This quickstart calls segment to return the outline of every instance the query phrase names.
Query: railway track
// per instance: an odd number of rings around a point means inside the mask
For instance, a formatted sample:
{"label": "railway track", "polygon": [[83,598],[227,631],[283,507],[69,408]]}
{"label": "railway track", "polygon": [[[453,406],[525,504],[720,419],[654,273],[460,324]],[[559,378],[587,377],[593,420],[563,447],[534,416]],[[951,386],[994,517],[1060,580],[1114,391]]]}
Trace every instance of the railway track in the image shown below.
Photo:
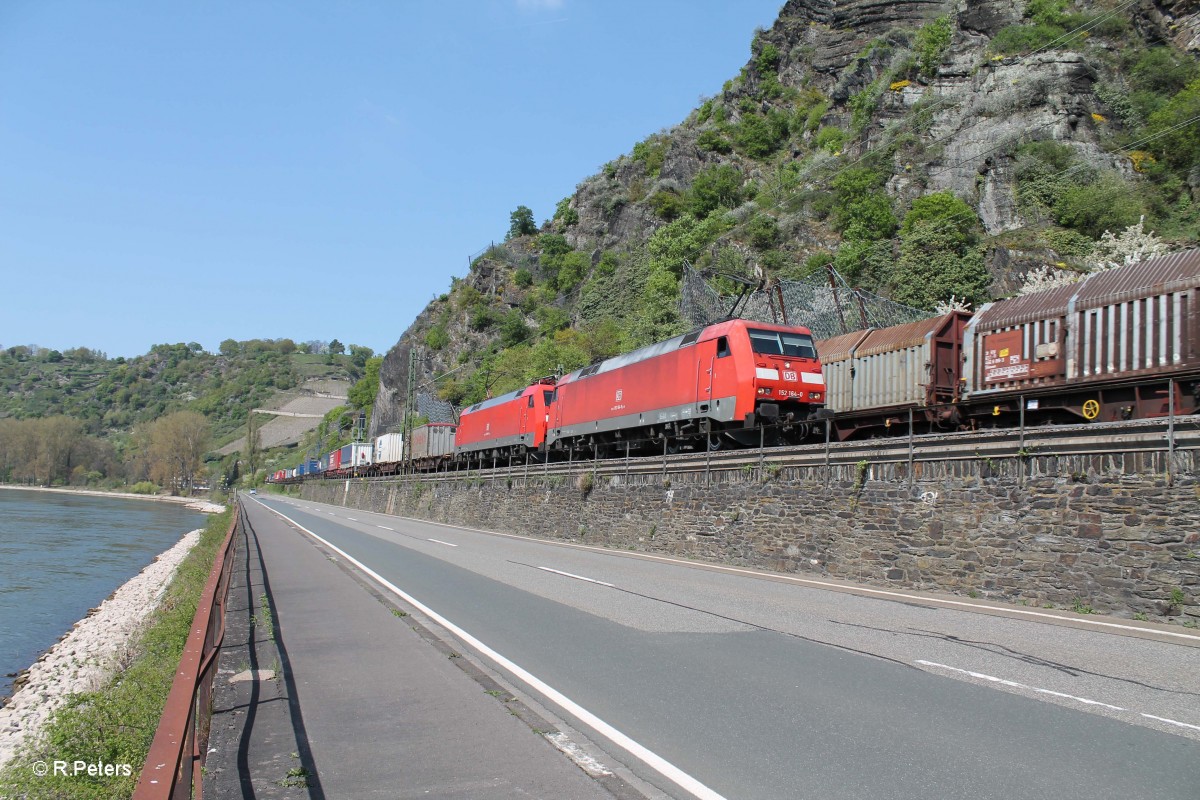
{"label": "railway track", "polygon": [[1052,456],[1125,454],[1130,453],[1181,453],[1200,450],[1200,417],[1192,416],[1184,418],[1060,426],[1051,426],[892,437],[859,441],[820,443],[791,446],[611,458],[597,461],[580,460],[545,463],[498,463],[494,469],[452,470],[443,472],[363,478],[369,481],[404,481],[437,479],[451,481],[496,480],[517,477],[557,476],[564,477],[591,473],[596,476],[706,473],[752,470],[781,470],[787,468],[834,467],[852,465],[912,464],[977,459],[996,461]]}

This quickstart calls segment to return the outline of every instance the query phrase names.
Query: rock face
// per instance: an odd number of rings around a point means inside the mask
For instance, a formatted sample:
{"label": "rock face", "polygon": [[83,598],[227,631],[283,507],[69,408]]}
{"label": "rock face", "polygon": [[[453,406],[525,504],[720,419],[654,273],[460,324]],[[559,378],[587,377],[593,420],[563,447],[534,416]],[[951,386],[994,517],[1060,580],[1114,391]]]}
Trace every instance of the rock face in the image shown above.
{"label": "rock face", "polygon": [[[1023,217],[1016,194],[1017,147],[1042,140],[1061,143],[1092,168],[1112,170],[1136,179],[1131,163],[1114,143],[1121,122],[1097,90],[1126,82],[1120,55],[1123,47],[1169,44],[1191,59],[1200,53],[1200,3],[1195,0],[1143,0],[1122,12],[1119,38],[1071,36],[1013,57],[989,49],[998,34],[1027,20],[1025,4],[996,0],[787,0],[773,26],[755,36],[747,66],[716,95],[674,129],[650,136],[633,154],[619,157],[580,183],[569,199],[570,221],[551,222],[545,232],[561,233],[571,247],[590,255],[594,269],[603,250],[637,255],[669,217],[655,201],[684,197],[700,172],[717,164],[735,165],[761,208],[763,192],[777,192],[785,180],[829,199],[833,174],[873,153],[872,168],[886,172],[885,189],[899,210],[924,194],[947,190],[973,207],[985,232],[992,296],[1007,295],[1031,267],[1062,259],[1042,242],[1022,241],[1018,229],[1043,222]],[[475,326],[461,299],[463,292],[482,294],[503,312],[521,305],[526,293],[513,287],[518,268],[538,274],[537,253],[520,249],[532,241],[515,243],[520,258],[483,256],[448,298],[429,305],[386,357],[372,427],[374,435],[398,424],[407,378],[409,349],[418,348],[418,384],[462,366],[465,360],[495,345],[497,334]],[[769,209],[781,236],[776,248],[794,265],[821,251],[836,250],[840,239],[827,218],[803,203],[778,202]],[[756,155],[729,133],[747,120],[771,119],[787,119],[787,140],[768,156]],[[934,21],[948,25],[949,40],[928,60],[928,31]],[[579,291],[553,301],[577,323],[581,320]],[[425,345],[435,326],[446,332],[449,343],[437,349]],[[818,133],[845,136],[841,148],[819,144]],[[1076,2],[1066,12],[1099,14],[1104,11]],[[1200,168],[1189,181],[1194,200],[1200,200]],[[733,212],[740,220],[756,211],[752,206]]]}

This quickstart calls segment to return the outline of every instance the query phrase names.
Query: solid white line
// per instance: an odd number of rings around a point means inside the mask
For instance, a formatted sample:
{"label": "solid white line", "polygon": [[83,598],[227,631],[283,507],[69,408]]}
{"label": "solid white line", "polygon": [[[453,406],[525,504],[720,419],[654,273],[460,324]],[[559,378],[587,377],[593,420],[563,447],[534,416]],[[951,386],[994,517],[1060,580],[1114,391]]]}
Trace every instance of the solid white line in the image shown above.
{"label": "solid white line", "polygon": [[1140,716],[1151,719],[1193,730],[1200,731],[1200,726],[1188,724],[1167,718],[1160,717],[1144,713]]}
{"label": "solid white line", "polygon": [[636,741],[621,732],[541,680],[399,588],[347,553],[278,511],[259,501],[263,507],[283,518],[352,563],[382,586],[415,607],[463,641],[512,674],[565,711],[582,721],[618,746],[634,755],[656,771],[696,797],[705,800],[726,800],[724,797]]}
{"label": "solid white line", "polygon": [[429,538],[428,541],[433,542],[439,543],[447,546],[454,547],[458,547],[459,545],[447,542],[437,539]]}
{"label": "solid white line", "polygon": [[934,662],[918,660],[914,663],[964,674],[969,676],[1015,688],[1031,690],[1037,693],[1046,694],[1076,701],[1084,704],[1100,706],[1116,711],[1126,711],[1127,709],[1098,701],[1041,688],[1031,686],[985,674],[971,671]]}
{"label": "solid white line", "polygon": [[614,584],[609,583],[589,578],[571,573],[558,570],[547,567],[537,567],[537,569],[548,572],[587,582],[604,586],[611,588],[615,588]]}

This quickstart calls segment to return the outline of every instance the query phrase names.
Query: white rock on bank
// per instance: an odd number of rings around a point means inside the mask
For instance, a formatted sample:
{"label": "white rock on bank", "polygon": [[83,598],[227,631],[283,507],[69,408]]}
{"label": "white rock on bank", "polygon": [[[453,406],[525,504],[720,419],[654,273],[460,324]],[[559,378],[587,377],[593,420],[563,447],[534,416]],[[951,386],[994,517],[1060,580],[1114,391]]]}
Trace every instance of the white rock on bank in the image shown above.
{"label": "white rock on bank", "polygon": [[[140,631],[147,616],[158,604],[176,569],[199,539],[200,531],[196,530],[183,536],[180,541],[122,586],[96,609],[75,625],[71,631],[28,669],[26,682],[0,711],[0,768],[10,760],[21,746],[29,743],[52,713],[63,704],[69,695],[99,689],[109,677],[124,667],[134,639]],[[73,754],[55,754],[63,759],[74,758]]]}

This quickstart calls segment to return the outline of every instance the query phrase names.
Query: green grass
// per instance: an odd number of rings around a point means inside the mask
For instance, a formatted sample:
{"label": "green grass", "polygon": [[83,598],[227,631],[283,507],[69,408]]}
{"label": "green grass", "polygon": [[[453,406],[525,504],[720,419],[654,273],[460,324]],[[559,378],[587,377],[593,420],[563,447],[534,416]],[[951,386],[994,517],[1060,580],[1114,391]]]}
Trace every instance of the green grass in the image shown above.
{"label": "green grass", "polygon": [[[0,773],[0,797],[105,799],[130,797],[155,732],[196,610],[197,603],[229,524],[231,511],[210,518],[198,544],[181,564],[158,609],[150,615],[145,629],[134,645],[134,653],[128,666],[98,691],[73,695],[49,720],[39,741],[30,745]],[[59,761],[133,765],[130,777],[48,776],[39,779],[33,771],[35,762]]]}

